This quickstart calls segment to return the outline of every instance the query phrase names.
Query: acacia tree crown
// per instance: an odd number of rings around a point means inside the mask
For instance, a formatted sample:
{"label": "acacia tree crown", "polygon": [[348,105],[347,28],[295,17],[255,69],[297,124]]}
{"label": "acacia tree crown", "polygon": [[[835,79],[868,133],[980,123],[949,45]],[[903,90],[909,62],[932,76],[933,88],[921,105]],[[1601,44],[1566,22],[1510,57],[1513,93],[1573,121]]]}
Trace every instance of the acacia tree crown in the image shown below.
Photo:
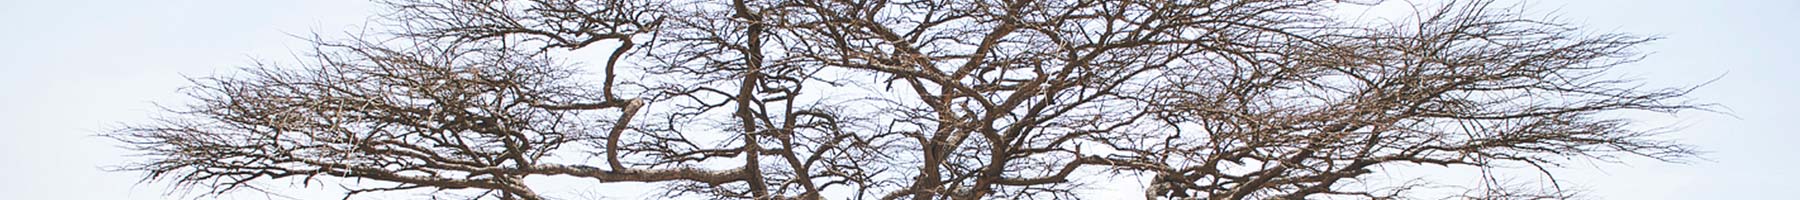
{"label": "acacia tree crown", "polygon": [[[1080,198],[1079,186],[1114,175],[1143,175],[1146,198],[1241,199],[1379,199],[1428,197],[1408,189],[1437,186],[1425,183],[1363,184],[1394,166],[1553,167],[1570,159],[1603,159],[1629,154],[1676,162],[1695,155],[1692,147],[1655,138],[1655,131],[1631,128],[1631,120],[1601,113],[1631,110],[1670,113],[1707,108],[1684,100],[1688,88],[1647,88],[1607,75],[1607,69],[1638,60],[1634,47],[1654,39],[1626,34],[1584,32],[1568,25],[1522,17],[1518,11],[1492,7],[1489,1],[1450,2],[1420,9],[1413,20],[1376,24],[1357,23],[1327,14],[1349,3],[1319,0],[1215,0],[1193,1],[1081,0],[890,0],[862,1],[760,0],[706,1],[631,0],[385,0],[392,12],[380,20],[397,29],[380,40],[320,41],[310,61],[294,66],[252,66],[241,75],[200,78],[186,91],[198,102],[169,110],[174,115],[106,134],[124,143],[143,160],[118,168],[218,195],[259,181],[351,178],[383,184],[352,184],[350,194],[406,190],[436,191],[473,199],[552,199],[526,184],[526,176],[572,176],[604,182],[662,183],[664,195],[724,199],[887,199]],[[1567,198],[1571,193],[1518,185],[1483,184],[1451,197],[1470,199]],[[603,63],[571,64],[555,52],[588,48],[611,52]]]}

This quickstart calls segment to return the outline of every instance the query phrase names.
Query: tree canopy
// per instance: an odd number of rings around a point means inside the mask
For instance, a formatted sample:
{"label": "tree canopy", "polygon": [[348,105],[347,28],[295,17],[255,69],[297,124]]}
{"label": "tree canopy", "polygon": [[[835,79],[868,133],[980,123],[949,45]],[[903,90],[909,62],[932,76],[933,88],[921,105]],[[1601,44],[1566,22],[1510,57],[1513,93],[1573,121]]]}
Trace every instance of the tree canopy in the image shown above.
{"label": "tree canopy", "polygon": [[[566,199],[537,193],[524,178],[536,176],[576,176],[596,182],[658,183],[666,196],[717,199],[1081,199],[1080,187],[1098,177],[1142,175],[1146,198],[1197,199],[1406,199],[1446,195],[1454,199],[1562,199],[1573,193],[1504,184],[1481,184],[1456,194],[1417,194],[1411,189],[1444,186],[1419,182],[1369,184],[1363,180],[1404,165],[1549,168],[1571,160],[1638,156],[1677,162],[1697,152],[1611,113],[1623,111],[1670,113],[1708,108],[1683,98],[1692,88],[1654,88],[1607,71],[1641,58],[1637,48],[1655,37],[1588,31],[1480,0],[1424,5],[1408,20],[1365,22],[1330,15],[1337,8],[1379,3],[1317,0],[756,0],[709,1],[641,0],[384,0],[389,12],[376,20],[391,33],[341,40],[315,38],[316,48],[300,63],[253,65],[237,74],[198,78],[184,91],[196,101],[169,109],[167,116],[105,134],[141,155],[118,170],[147,172],[147,179],[221,194],[259,181],[352,178],[381,184],[350,184],[351,193],[433,189],[471,199]],[[607,51],[602,63],[570,62],[567,51]]]}

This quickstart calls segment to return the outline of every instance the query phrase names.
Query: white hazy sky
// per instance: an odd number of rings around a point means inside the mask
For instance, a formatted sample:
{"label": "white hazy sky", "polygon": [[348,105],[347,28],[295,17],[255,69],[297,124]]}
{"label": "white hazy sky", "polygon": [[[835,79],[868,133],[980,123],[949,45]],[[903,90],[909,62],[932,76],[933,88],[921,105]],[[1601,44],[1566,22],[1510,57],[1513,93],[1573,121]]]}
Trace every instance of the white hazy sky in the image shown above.
{"label": "white hazy sky", "polygon": [[[100,171],[100,167],[124,163],[127,154],[108,140],[92,135],[157,114],[153,101],[176,105],[185,100],[174,91],[187,84],[182,77],[230,72],[256,59],[284,61],[308,45],[288,35],[322,32],[331,35],[355,30],[379,9],[367,2],[346,0],[276,0],[260,1],[202,0],[129,1],[75,0],[39,1],[9,0],[0,3],[0,199],[167,199],[165,185],[136,183],[141,174]],[[1667,136],[1710,150],[1706,160],[1683,165],[1627,157],[1622,164],[1581,162],[1557,170],[1559,178],[1591,190],[1590,196],[1602,199],[1767,199],[1793,196],[1788,192],[1800,184],[1800,140],[1793,132],[1800,106],[1800,40],[1800,0],[1735,0],[1713,1],[1663,0],[1585,0],[1581,1],[1539,1],[1529,4],[1533,11],[1557,13],[1560,18],[1595,30],[1661,35],[1668,38],[1644,47],[1652,54],[1645,61],[1617,68],[1615,72],[1641,78],[1653,86],[1692,85],[1723,76],[1694,94],[1694,99],[1726,105],[1734,116],[1706,113],[1685,113],[1678,115],[1633,116],[1653,125],[1678,125],[1687,128]],[[338,199],[336,194],[301,189],[282,192],[303,199]],[[260,199],[264,196],[231,196]],[[1141,196],[1117,197],[1132,200]]]}

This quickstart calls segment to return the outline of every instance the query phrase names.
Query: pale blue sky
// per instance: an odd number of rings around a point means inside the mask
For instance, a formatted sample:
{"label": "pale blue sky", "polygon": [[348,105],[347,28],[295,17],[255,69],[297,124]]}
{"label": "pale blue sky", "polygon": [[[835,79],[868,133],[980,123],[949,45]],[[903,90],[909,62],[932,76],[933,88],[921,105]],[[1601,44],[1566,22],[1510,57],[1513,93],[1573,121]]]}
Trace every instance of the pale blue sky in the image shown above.
{"label": "pale blue sky", "polygon": [[[140,174],[104,172],[99,167],[124,162],[124,152],[105,139],[91,136],[126,122],[140,121],[157,112],[151,101],[175,105],[185,100],[174,91],[186,84],[182,75],[197,76],[230,72],[256,59],[284,61],[307,44],[287,34],[354,32],[377,10],[367,2],[347,0],[311,1],[284,0],[256,1],[200,0],[134,1],[65,0],[55,1],[8,0],[0,3],[0,88],[0,173],[0,199],[164,199],[165,185],[135,183]],[[1785,192],[1800,187],[1800,173],[1790,169],[1800,165],[1800,137],[1792,133],[1800,108],[1800,47],[1800,0],[1687,1],[1683,0],[1586,0],[1582,1],[1536,1],[1529,6],[1536,11],[1557,13],[1561,18],[1595,30],[1663,35],[1668,38],[1644,47],[1652,54],[1645,61],[1616,68],[1617,73],[1643,78],[1650,85],[1673,86],[1697,84],[1723,75],[1721,79],[1693,94],[1698,100],[1723,104],[1737,117],[1706,113],[1685,113],[1674,116],[1636,116],[1651,125],[1680,125],[1687,129],[1666,136],[1708,149],[1707,160],[1686,164],[1661,163],[1629,157],[1624,164],[1600,163],[1572,165],[1559,171],[1558,177],[1593,190],[1590,196],[1605,199],[1764,199],[1793,196]],[[336,198],[338,194],[295,190],[282,193],[305,199]]]}

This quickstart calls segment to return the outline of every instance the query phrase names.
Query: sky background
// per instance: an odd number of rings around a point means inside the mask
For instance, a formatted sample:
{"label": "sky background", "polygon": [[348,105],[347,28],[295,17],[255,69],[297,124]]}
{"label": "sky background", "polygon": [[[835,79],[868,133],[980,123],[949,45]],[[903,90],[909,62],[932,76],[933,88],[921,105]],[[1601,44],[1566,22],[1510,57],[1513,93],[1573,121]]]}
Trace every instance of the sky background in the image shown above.
{"label": "sky background", "polygon": [[[5,0],[0,3],[0,199],[169,199],[166,184],[136,182],[142,175],[134,172],[105,172],[102,167],[127,162],[128,153],[109,140],[93,135],[159,114],[155,102],[176,106],[187,100],[175,91],[188,84],[183,77],[229,73],[256,60],[289,61],[309,45],[293,36],[317,32],[329,36],[361,31],[366,21],[380,9],[368,2],[344,0],[279,0],[257,1],[205,0],[131,1],[64,0],[50,1]],[[1684,128],[1664,136],[1706,149],[1705,159],[1679,165],[1628,157],[1621,163],[1577,162],[1556,171],[1558,178],[1590,191],[1588,196],[1600,199],[1764,199],[1793,196],[1787,192],[1800,186],[1800,142],[1794,133],[1800,98],[1800,38],[1800,0],[1735,0],[1713,1],[1659,0],[1584,0],[1580,1],[1535,1],[1525,4],[1532,12],[1551,15],[1594,31],[1659,35],[1667,38],[1642,47],[1650,56],[1641,62],[1614,68],[1615,74],[1641,78],[1649,86],[1685,86],[1719,79],[1693,93],[1694,100],[1722,104],[1728,114],[1693,112],[1674,115],[1627,115],[1652,126],[1675,126]],[[341,196],[323,189],[271,189],[299,199],[336,199]],[[1127,192],[1121,199],[1136,199],[1142,196]],[[227,196],[260,199],[265,195]],[[588,189],[613,187],[589,185]]]}

